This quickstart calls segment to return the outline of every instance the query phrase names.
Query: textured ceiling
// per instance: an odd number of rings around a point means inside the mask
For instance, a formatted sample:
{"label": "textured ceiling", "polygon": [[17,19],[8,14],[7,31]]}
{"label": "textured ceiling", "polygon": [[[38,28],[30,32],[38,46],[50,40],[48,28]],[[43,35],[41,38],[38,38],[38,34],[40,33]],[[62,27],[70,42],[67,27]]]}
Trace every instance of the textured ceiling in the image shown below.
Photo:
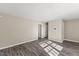
{"label": "textured ceiling", "polygon": [[79,4],[73,3],[75,4],[68,3],[70,4],[66,3],[61,4],[63,3],[24,3],[26,4],[22,3],[15,3],[17,4],[11,3],[3,3],[5,4],[1,3],[0,6],[0,12],[2,13],[11,15],[16,16],[27,18],[33,20],[42,21],[46,21],[60,19],[65,20],[69,20],[74,19],[72,20],[77,19],[79,19]]}

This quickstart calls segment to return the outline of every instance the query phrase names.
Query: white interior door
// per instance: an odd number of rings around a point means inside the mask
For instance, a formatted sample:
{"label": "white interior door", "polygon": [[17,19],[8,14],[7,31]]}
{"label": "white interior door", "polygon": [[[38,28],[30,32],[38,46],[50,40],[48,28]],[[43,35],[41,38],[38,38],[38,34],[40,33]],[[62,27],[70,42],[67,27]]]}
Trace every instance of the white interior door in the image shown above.
{"label": "white interior door", "polygon": [[41,34],[42,26],[41,24],[38,24],[38,39],[40,39],[42,35],[41,36],[42,32]]}

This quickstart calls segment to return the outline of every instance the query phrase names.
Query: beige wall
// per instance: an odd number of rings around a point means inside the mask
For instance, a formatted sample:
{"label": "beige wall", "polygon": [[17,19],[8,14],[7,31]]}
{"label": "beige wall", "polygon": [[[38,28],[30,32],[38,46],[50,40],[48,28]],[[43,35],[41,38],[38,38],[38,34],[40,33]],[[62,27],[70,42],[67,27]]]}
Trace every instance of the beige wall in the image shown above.
{"label": "beige wall", "polygon": [[15,45],[20,43],[27,42],[31,41],[39,39],[38,38],[38,22],[34,21],[32,21],[25,19],[17,17],[11,16],[5,16],[1,18],[0,19],[0,49],[4,48]]}
{"label": "beige wall", "polygon": [[64,25],[65,27],[65,31],[64,36],[65,34],[65,40],[74,41],[75,42],[79,42],[79,20],[67,20],[69,21],[65,21]]}
{"label": "beige wall", "polygon": [[[64,22],[61,20],[52,20],[54,21],[49,21],[48,24],[48,37],[51,41],[52,40],[59,42],[62,42],[64,38],[64,34],[63,36],[64,30],[63,32],[64,28]],[[56,28],[56,30],[53,29]]]}

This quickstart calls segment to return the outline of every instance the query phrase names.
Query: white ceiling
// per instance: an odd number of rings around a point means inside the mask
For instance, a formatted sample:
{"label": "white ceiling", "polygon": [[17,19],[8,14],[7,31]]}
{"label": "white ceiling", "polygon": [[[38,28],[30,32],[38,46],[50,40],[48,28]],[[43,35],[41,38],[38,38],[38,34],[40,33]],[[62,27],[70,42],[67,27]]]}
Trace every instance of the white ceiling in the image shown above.
{"label": "white ceiling", "polygon": [[26,18],[33,20],[42,21],[46,21],[58,19],[70,20],[71,19],[79,19],[79,4],[75,4],[75,3],[73,4],[69,3],[71,4],[65,3],[61,4],[63,3],[36,3],[38,4],[34,3],[24,3],[26,4],[22,3],[13,4],[15,3],[11,4],[13,3],[3,3],[5,4],[1,3],[0,4],[0,12],[3,13],[12,15],[17,16],[23,17]]}

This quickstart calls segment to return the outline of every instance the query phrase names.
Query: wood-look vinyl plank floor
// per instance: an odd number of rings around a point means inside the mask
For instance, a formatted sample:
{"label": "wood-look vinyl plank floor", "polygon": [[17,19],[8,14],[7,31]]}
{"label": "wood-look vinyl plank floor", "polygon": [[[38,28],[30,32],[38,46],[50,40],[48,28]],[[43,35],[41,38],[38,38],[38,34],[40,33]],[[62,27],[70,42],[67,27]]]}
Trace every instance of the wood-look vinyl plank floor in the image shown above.
{"label": "wood-look vinyl plank floor", "polygon": [[[44,41],[49,40],[47,39],[42,39],[38,40],[26,43],[12,47],[0,50],[0,56],[49,56],[48,53],[47,54],[44,50],[38,43]],[[59,56],[79,56],[79,43],[76,43],[65,41],[61,44],[62,43],[55,42],[51,40],[53,42],[63,46],[63,50],[60,52]]]}

